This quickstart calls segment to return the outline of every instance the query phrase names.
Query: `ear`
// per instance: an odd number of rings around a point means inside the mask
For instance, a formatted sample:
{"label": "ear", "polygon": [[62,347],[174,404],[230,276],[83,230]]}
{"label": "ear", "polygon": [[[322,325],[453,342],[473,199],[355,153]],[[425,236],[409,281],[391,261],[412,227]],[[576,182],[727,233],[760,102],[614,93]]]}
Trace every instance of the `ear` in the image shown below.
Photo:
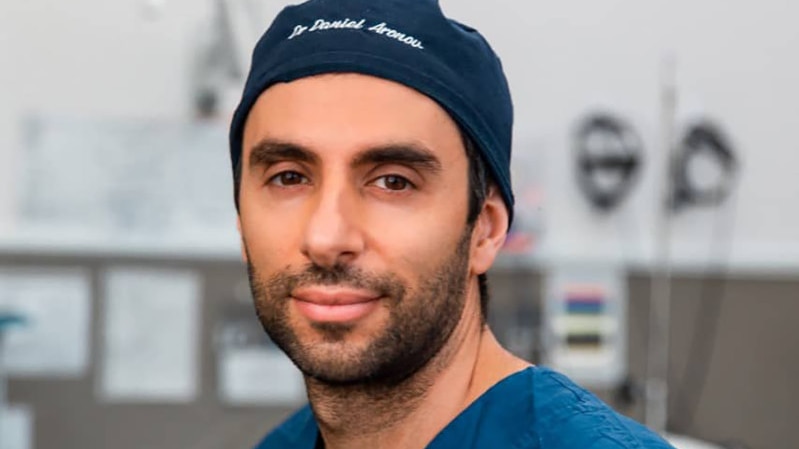
{"label": "ear", "polygon": [[471,269],[473,273],[478,275],[487,272],[493,263],[505,241],[507,233],[509,217],[508,211],[496,186],[492,185],[489,189],[482,209],[476,221],[472,236],[471,261]]}
{"label": "ear", "polygon": [[236,223],[238,231],[240,236],[241,244],[241,254],[242,260],[246,265],[248,262],[248,258],[244,242],[244,238],[242,232],[242,227],[240,215],[237,214]]}

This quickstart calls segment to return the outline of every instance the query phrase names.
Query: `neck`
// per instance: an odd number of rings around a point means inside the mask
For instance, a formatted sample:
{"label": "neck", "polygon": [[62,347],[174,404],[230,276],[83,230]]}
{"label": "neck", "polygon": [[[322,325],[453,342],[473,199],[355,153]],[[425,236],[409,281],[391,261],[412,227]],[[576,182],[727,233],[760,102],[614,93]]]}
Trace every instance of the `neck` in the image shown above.
{"label": "neck", "polygon": [[472,402],[501,379],[530,365],[506,352],[498,343],[489,329],[483,325],[478,313],[468,319],[463,319],[456,328],[448,341],[435,357],[421,369],[398,385],[389,387],[356,385],[350,386],[331,386],[306,378],[308,396],[327,449],[392,448],[423,448],[451,421]]}

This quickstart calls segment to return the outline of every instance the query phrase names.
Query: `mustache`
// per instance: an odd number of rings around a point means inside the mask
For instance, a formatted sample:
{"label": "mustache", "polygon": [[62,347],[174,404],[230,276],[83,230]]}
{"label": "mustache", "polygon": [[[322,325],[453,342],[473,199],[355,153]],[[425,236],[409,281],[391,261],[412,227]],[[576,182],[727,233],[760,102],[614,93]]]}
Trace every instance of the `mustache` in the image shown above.
{"label": "mustache", "polygon": [[326,267],[311,263],[297,270],[287,270],[279,272],[264,280],[259,279],[252,264],[248,264],[248,274],[251,285],[262,291],[272,298],[288,298],[292,291],[300,287],[313,286],[342,286],[357,289],[363,289],[373,291],[382,296],[401,298],[406,293],[404,283],[396,276],[392,274],[380,274],[370,273],[361,269],[343,264],[338,264],[331,267]]}

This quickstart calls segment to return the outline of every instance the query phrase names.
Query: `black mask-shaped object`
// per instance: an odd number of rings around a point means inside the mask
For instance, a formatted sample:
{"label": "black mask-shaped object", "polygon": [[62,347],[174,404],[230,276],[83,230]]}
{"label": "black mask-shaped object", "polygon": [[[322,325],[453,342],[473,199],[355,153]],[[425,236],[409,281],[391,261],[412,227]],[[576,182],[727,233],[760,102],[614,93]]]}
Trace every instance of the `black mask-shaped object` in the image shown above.
{"label": "black mask-shaped object", "polygon": [[[673,186],[671,198],[671,205],[673,210],[678,210],[690,206],[713,206],[721,204],[729,195],[737,177],[738,161],[728,141],[718,127],[707,121],[702,121],[689,126],[677,150],[672,166]],[[722,174],[715,185],[700,187],[699,182],[692,178],[690,167],[693,160],[698,157],[705,157],[717,164]]]}
{"label": "black mask-shaped object", "polygon": [[643,150],[640,138],[623,120],[606,113],[599,113],[591,115],[581,123],[574,136],[574,150],[578,185],[591,204],[599,211],[605,213],[615,209],[629,193],[634,185],[643,162]]}

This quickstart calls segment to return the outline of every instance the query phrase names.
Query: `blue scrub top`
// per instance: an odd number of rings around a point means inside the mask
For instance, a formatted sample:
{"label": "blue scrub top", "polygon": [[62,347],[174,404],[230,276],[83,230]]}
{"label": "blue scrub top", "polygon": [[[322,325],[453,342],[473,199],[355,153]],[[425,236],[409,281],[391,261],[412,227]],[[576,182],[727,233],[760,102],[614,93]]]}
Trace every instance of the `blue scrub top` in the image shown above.
{"label": "blue scrub top", "polygon": [[[653,432],[634,421],[617,413],[589,392],[575,384],[566,377],[547,368],[530,367],[507,377],[488,390],[444,428],[428,445],[427,449],[660,449],[674,449]],[[320,434],[310,407],[306,406],[267,436],[255,449],[315,449]]]}

